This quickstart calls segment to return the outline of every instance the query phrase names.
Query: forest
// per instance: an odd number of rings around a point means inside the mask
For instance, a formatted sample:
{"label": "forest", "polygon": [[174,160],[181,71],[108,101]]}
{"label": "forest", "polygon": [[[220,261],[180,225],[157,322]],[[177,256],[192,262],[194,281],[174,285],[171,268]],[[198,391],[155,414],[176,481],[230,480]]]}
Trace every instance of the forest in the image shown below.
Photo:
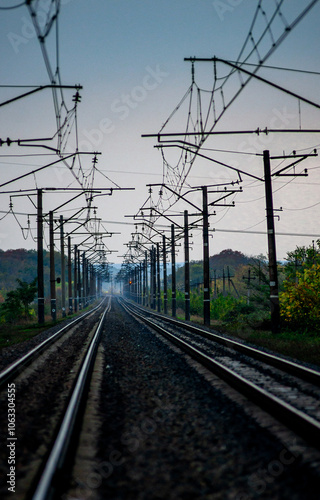
{"label": "forest", "polygon": [[[0,303],[3,302],[7,293],[13,290],[17,287],[17,278],[24,282],[31,283],[37,276],[37,250],[15,249],[6,251],[0,250]],[[49,252],[44,251],[44,269],[45,295],[49,294],[50,273]],[[60,257],[60,252],[55,252],[55,268],[56,276],[60,276],[61,272]]]}
{"label": "forest", "polygon": [[[238,251],[227,249],[210,257],[211,302],[210,307],[211,318],[226,322],[250,322],[254,325],[268,328],[270,314],[268,265],[267,258],[263,256],[250,257]],[[298,247],[288,253],[286,263],[278,263],[279,293],[282,322],[284,327],[303,332],[320,332],[320,240],[308,247]],[[35,250],[16,249],[6,251],[0,250],[0,304],[4,303],[9,294],[25,283],[31,284],[37,278],[37,254]],[[203,305],[203,270],[202,261],[191,261],[190,266],[190,283],[191,287],[190,306],[192,316],[201,316]],[[177,305],[183,315],[184,309],[184,265],[176,268]],[[49,298],[50,269],[48,252],[44,251],[44,267],[45,297]],[[60,253],[55,251],[55,271],[57,277],[61,275]],[[171,266],[169,262],[167,270],[168,274],[168,298],[170,304],[171,290]]]}

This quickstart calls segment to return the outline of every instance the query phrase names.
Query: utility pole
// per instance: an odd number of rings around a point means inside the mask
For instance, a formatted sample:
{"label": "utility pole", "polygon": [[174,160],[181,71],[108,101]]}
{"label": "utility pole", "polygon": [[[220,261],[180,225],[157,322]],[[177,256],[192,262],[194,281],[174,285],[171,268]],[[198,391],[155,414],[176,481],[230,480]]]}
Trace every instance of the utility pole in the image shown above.
{"label": "utility pole", "polygon": [[172,279],[172,316],[176,318],[176,275],[175,254],[175,235],[174,224],[171,224],[171,261],[172,275],[171,273]]}
{"label": "utility pole", "polygon": [[156,257],[156,250],[155,246],[152,246],[153,262],[153,309],[156,310],[157,304],[157,276]]}
{"label": "utility pole", "polygon": [[44,316],[44,280],[43,257],[43,216],[42,193],[42,189],[38,189],[37,192],[37,263],[38,285],[38,323],[43,324],[45,319]]}
{"label": "utility pole", "polygon": [[86,264],[85,251],[83,251],[82,256],[82,273],[83,291],[83,295],[82,293],[83,299],[83,308],[87,307],[86,306],[86,299],[87,301],[86,294],[87,283],[86,276]]}
{"label": "utility pole", "polygon": [[73,314],[73,308],[72,289],[72,269],[71,256],[72,252],[71,245],[71,238],[72,237],[68,236],[68,287],[69,307],[69,314]]}
{"label": "utility pole", "polygon": [[61,264],[61,279],[62,301],[62,317],[66,317],[66,293],[65,272],[65,265],[64,244],[64,234],[63,221],[63,217],[61,214],[60,219],[60,242]]}
{"label": "utility pole", "polygon": [[78,282],[77,278],[78,268],[78,254],[77,245],[74,245],[74,312],[77,312],[78,308]]}
{"label": "utility pole", "polygon": [[268,150],[263,151],[264,169],[265,192],[266,200],[266,207],[268,247],[269,272],[270,282],[270,293],[271,315],[271,327],[272,333],[277,334],[280,330],[280,310],[278,290],[278,278],[276,254],[275,229],[274,224],[273,198],[272,193],[271,168],[270,165],[270,155]]}
{"label": "utility pole", "polygon": [[142,294],[143,292],[142,305],[145,306],[146,306],[146,254],[142,264],[142,277],[143,281],[142,286]]}
{"label": "utility pole", "polygon": [[82,306],[81,289],[82,285],[81,278],[81,268],[80,255],[80,251],[81,250],[77,249],[77,271],[78,279],[77,277],[78,291],[78,307],[79,311],[82,310]]}
{"label": "utility pole", "polygon": [[163,246],[163,272],[164,292],[164,314],[167,314],[167,269],[166,250],[166,238],[164,234],[162,238]]}
{"label": "utility pole", "polygon": [[54,241],[53,218],[53,213],[51,210],[49,213],[49,238],[50,260],[50,285],[51,307],[51,316],[53,321],[56,322],[56,289],[55,268],[54,245]]}
{"label": "utility pole", "polygon": [[223,294],[224,298],[226,296],[226,292],[225,279],[225,271],[223,267]]}
{"label": "utility pole", "polygon": [[217,298],[217,282],[216,269],[214,269],[214,298]]}
{"label": "utility pole", "polygon": [[255,277],[252,277],[251,274],[251,269],[248,269],[248,276],[243,276],[243,280],[247,281],[247,305],[251,304],[250,303],[250,297],[251,285],[251,281],[255,279]]}
{"label": "utility pole", "polygon": [[148,275],[148,253],[146,249],[145,251],[145,274],[144,272],[145,278],[145,291],[144,296],[145,294],[144,304],[145,306],[149,306],[149,294]]}
{"label": "utility pole", "polygon": [[150,292],[151,308],[154,309],[156,308],[156,276],[155,259],[155,255],[154,246],[152,246],[150,250],[150,274],[151,288]]}
{"label": "utility pole", "polygon": [[188,210],[184,210],[184,241],[185,263],[185,320],[190,321],[190,274],[189,251],[189,238],[188,215]]}
{"label": "utility pole", "polygon": [[157,311],[160,312],[161,310],[161,300],[160,277],[160,249],[159,242],[157,242],[156,245],[157,266]]}
{"label": "utility pole", "polygon": [[209,262],[209,239],[208,230],[209,226],[208,219],[208,207],[207,190],[207,186],[202,186],[203,204],[203,269],[204,291],[204,324],[208,326],[210,325],[210,285]]}

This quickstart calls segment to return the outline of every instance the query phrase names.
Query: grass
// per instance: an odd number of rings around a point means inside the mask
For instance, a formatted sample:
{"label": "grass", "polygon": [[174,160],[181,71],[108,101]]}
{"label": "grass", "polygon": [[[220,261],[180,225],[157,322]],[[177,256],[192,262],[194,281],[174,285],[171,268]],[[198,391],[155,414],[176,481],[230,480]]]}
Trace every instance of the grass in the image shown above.
{"label": "grass", "polygon": [[[218,320],[211,320],[211,328],[223,333],[228,334],[257,346],[264,347],[274,352],[305,362],[320,366],[320,336],[316,336],[309,334],[290,331],[286,330],[277,335],[273,335],[267,328],[258,324],[236,321],[229,323]],[[46,316],[46,323],[40,326],[37,322],[12,325],[2,324],[0,330],[0,348],[7,347],[30,339],[47,329],[53,326],[50,316]],[[204,324],[202,316],[191,316],[191,321],[200,325]],[[177,319],[184,320],[184,311],[181,309],[177,309]],[[80,313],[76,313],[68,317],[68,319],[76,316]],[[66,318],[59,318],[56,323],[63,321]]]}
{"label": "grass", "polygon": [[262,332],[255,332],[249,335],[246,340],[258,346],[262,346],[267,348],[274,352],[276,352],[292,358],[319,366],[320,366],[320,338],[309,335],[305,335],[294,332],[284,332],[277,335],[273,335],[269,332]]}
{"label": "grass", "polygon": [[[245,322],[234,321],[233,323],[229,323],[218,320],[211,319],[210,327],[220,332],[240,339],[257,346],[266,348],[273,352],[292,358],[298,361],[302,361],[316,365],[320,367],[320,336],[286,330],[276,335],[272,334],[271,331],[262,326],[262,328],[252,323],[249,325]],[[197,324],[203,325],[203,318],[200,316],[191,316],[191,321]],[[184,315],[182,310],[182,314],[177,315],[178,319],[184,320]]]}
{"label": "grass", "polygon": [[45,323],[40,325],[37,323],[36,319],[26,320],[20,320],[19,323],[15,324],[2,323],[0,326],[0,349],[14,345],[31,339],[42,332],[49,329],[56,324],[63,322],[67,319],[71,319],[76,317],[95,305],[94,303],[87,308],[83,309],[80,311],[71,315],[69,315],[65,318],[58,318],[56,322],[52,322],[51,316],[46,314],[45,319]]}
{"label": "grass", "polygon": [[43,331],[51,327],[53,325],[48,323],[43,325],[34,324],[27,326],[26,324],[16,325],[9,325],[5,324],[1,325],[0,340],[0,348],[8,347],[12,345],[20,343],[28,340],[34,337]]}

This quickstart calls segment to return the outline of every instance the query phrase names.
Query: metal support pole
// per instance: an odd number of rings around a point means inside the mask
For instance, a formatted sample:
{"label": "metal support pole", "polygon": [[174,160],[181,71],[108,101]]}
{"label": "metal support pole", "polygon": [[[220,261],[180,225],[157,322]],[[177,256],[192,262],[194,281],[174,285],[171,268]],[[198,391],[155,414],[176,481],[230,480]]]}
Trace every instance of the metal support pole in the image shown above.
{"label": "metal support pole", "polygon": [[161,310],[161,298],[160,279],[160,251],[159,242],[157,242],[156,245],[156,251],[157,271],[157,311],[160,312]]}
{"label": "metal support pole", "polygon": [[185,264],[185,320],[190,320],[190,275],[189,252],[189,237],[188,216],[188,212],[186,209],[184,212],[184,242]]}
{"label": "metal support pole", "polygon": [[86,294],[87,289],[86,270],[86,263],[85,252],[83,252],[82,255],[82,271],[83,279],[82,277],[83,285],[83,308],[87,307],[86,306],[86,299],[87,301]]}
{"label": "metal support pole", "polygon": [[63,221],[63,217],[61,214],[60,219],[60,242],[61,264],[61,287],[62,293],[61,298],[62,302],[61,306],[62,310],[62,317],[66,317],[66,291],[65,270],[65,265],[64,244],[64,234]]}
{"label": "metal support pole", "polygon": [[72,288],[72,270],[71,255],[72,251],[71,246],[71,238],[72,237],[68,236],[68,287],[69,307],[69,314],[73,314],[73,307]]}
{"label": "metal support pole", "polygon": [[74,248],[74,312],[77,312],[78,308],[78,282],[77,278],[78,274],[78,252],[77,245],[75,245]]}
{"label": "metal support pole", "polygon": [[51,308],[51,313],[52,321],[56,322],[56,289],[55,268],[54,245],[54,241],[53,218],[53,213],[51,210],[49,213],[49,239],[50,261],[50,286]]}
{"label": "metal support pole", "polygon": [[82,285],[81,278],[81,270],[80,255],[80,251],[78,248],[77,253],[77,272],[78,296],[78,306],[79,312],[82,308],[82,304],[81,289]]}
{"label": "metal support pole", "polygon": [[45,320],[44,313],[44,280],[43,257],[43,234],[42,197],[42,190],[38,188],[37,193],[37,268],[38,290],[38,323],[43,324]]}
{"label": "metal support pole", "polygon": [[145,251],[145,304],[146,306],[150,306],[149,297],[149,293],[148,274],[148,253],[149,252]]}
{"label": "metal support pole", "polygon": [[166,239],[164,235],[163,236],[163,276],[164,300],[164,314],[167,314],[167,269],[166,250]]}
{"label": "metal support pole", "polygon": [[151,303],[151,308],[154,309],[155,309],[155,274],[154,270],[155,266],[154,255],[154,250],[152,246],[151,250],[150,259],[151,259],[150,270],[151,290],[150,295],[152,296],[150,297]]}
{"label": "metal support pole", "polygon": [[214,298],[217,298],[217,281],[216,270],[214,270]]}
{"label": "metal support pole", "polygon": [[270,290],[271,321],[271,327],[272,333],[278,333],[280,330],[280,310],[278,290],[278,278],[276,254],[275,229],[274,224],[273,201],[271,176],[270,157],[269,150],[263,151],[265,184],[266,208],[268,239],[268,250],[269,268]]}
{"label": "metal support pole", "polygon": [[153,267],[152,260],[153,262],[152,253],[152,247],[149,251],[150,267],[150,283],[149,302],[149,307],[152,308],[153,308],[152,300],[153,294]]}
{"label": "metal support pole", "polygon": [[138,282],[139,286],[138,291],[138,302],[141,306],[142,302],[142,275],[141,264],[139,261],[138,268],[138,278],[139,276]]}
{"label": "metal support pole", "polygon": [[136,265],[134,268],[134,299],[137,303],[138,301],[138,269]]}
{"label": "metal support pole", "polygon": [[172,282],[172,316],[176,318],[176,281],[175,250],[175,235],[174,224],[172,224],[171,227],[171,254]]}
{"label": "metal support pole", "polygon": [[157,274],[156,267],[156,249],[153,245],[152,249],[152,253],[153,269],[153,308],[155,311],[156,307],[157,287],[157,283],[156,274]]}
{"label": "metal support pole", "polygon": [[142,305],[143,303],[143,263],[140,262],[139,265],[139,284],[140,288],[139,293],[139,304]]}
{"label": "metal support pole", "polygon": [[209,239],[208,230],[209,226],[208,219],[208,211],[207,190],[207,186],[202,186],[203,202],[203,278],[204,282],[203,299],[204,324],[208,326],[210,325],[210,284],[209,261]]}
{"label": "metal support pole", "polygon": [[94,300],[98,299],[97,298],[97,281],[96,270],[93,264],[92,267],[92,278],[93,282],[92,284],[93,288],[93,292]]}
{"label": "metal support pole", "polygon": [[146,254],[142,264],[142,305],[145,306],[146,306]]}

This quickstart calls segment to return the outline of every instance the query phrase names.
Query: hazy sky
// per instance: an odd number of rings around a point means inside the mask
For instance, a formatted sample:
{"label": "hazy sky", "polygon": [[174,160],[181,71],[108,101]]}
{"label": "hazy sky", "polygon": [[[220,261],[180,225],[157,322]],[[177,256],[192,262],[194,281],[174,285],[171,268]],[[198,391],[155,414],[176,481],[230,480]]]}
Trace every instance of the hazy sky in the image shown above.
{"label": "hazy sky", "polygon": [[[109,261],[119,263],[134,230],[132,220],[124,215],[134,215],[149,197],[146,184],[163,182],[163,161],[155,138],[141,138],[142,134],[157,133],[191,85],[191,64],[183,59],[189,57],[236,59],[247,36],[257,4],[257,0],[158,0],[62,0],[59,18],[59,67],[63,85],[82,84],[81,101],[78,106],[78,137],[80,151],[100,152],[94,180],[94,187],[131,187],[136,191],[114,191],[112,196],[96,197],[93,203],[106,229],[111,232],[122,232],[105,241],[109,249],[116,252],[108,257]],[[320,237],[319,216],[320,161],[313,156],[296,167],[297,173],[308,167],[309,177],[281,177],[274,180],[274,207],[283,209],[276,220],[278,259],[282,258],[297,245],[310,245],[315,234]],[[318,128],[320,111],[262,83],[251,81],[224,115],[218,126],[223,131],[264,128]],[[47,85],[49,80],[41,50],[26,5],[13,10],[0,10],[1,62],[0,102],[31,89],[3,87],[7,85]],[[242,175],[243,192],[231,197],[235,202],[235,208],[217,207],[215,216],[210,217],[210,229],[217,229],[210,239],[210,255],[229,247],[253,256],[267,251],[264,188],[263,182]],[[315,134],[217,135],[207,140],[201,153],[263,178],[262,151],[267,148],[274,157],[294,151],[308,153],[320,145],[319,136]],[[56,130],[52,96],[48,89],[1,107],[1,140],[52,137]],[[319,28],[320,1],[289,34],[265,64],[269,65],[320,72]],[[30,214],[30,232],[27,215],[4,214],[9,210],[10,194],[1,194],[0,248],[35,248],[35,196],[11,198],[16,214]],[[0,150],[0,184],[58,159],[50,150],[4,144]],[[319,75],[262,68],[258,74],[319,104]],[[77,181],[68,168],[61,163],[3,187],[1,191],[51,187],[78,187]],[[237,173],[202,158],[197,158],[187,179],[189,187],[238,180]],[[283,30],[311,2],[298,0],[283,0],[282,14],[260,50],[265,53]],[[213,67],[211,63],[197,63],[195,67],[195,81],[206,90],[213,86]],[[186,126],[188,107],[181,107],[165,130],[182,133]],[[76,194],[44,194],[44,211],[52,210]],[[201,229],[192,231],[192,259],[202,259]],[[40,24],[45,19],[51,1],[35,1]],[[84,199],[78,199],[56,215],[68,216],[84,205]],[[55,67],[54,33],[50,33],[46,42],[51,62]],[[90,172],[93,156],[83,155],[82,163],[84,175]],[[270,18],[276,2],[264,0],[265,18]],[[256,41],[264,28],[262,11],[253,36]],[[64,90],[67,108],[72,108],[73,90]],[[239,78],[231,84],[224,97],[228,99],[239,85]],[[21,4],[19,0],[0,0],[0,8]],[[181,212],[188,207],[180,202],[171,209],[171,213]],[[66,152],[72,153],[73,126]],[[221,77],[230,70],[219,64],[218,73]],[[272,161],[272,169],[286,164],[277,159]],[[196,204],[201,205],[200,194],[189,197]],[[307,234],[311,236],[284,236],[280,233]],[[166,151],[168,158],[178,154],[177,150]],[[158,188],[151,194],[156,201]],[[181,249],[177,260],[183,260]],[[83,235],[73,239],[79,243]],[[252,234],[239,231],[257,231]]]}

